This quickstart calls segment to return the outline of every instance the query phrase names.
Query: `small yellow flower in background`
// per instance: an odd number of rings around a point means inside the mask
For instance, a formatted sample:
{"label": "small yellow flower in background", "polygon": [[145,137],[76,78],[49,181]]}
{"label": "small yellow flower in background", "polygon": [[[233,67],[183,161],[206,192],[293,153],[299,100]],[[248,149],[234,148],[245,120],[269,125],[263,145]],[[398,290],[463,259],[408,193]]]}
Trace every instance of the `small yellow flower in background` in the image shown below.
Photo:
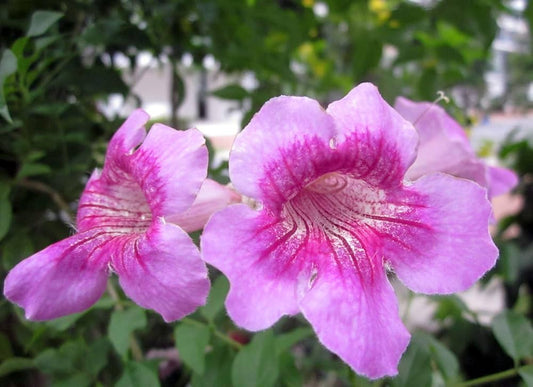
{"label": "small yellow flower in background", "polygon": [[391,14],[389,6],[386,0],[369,0],[368,5],[369,10],[376,15],[379,22],[382,23],[388,20],[389,19]]}

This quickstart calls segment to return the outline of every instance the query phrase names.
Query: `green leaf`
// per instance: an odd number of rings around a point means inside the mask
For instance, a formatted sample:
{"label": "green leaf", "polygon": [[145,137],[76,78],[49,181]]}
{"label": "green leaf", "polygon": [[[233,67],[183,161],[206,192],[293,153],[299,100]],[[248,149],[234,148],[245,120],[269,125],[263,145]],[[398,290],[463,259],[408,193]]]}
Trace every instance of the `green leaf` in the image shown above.
{"label": "green leaf", "polygon": [[6,48],[3,53],[2,57],[0,61],[0,79],[4,80],[8,76],[16,72],[17,68],[17,59],[14,53],[10,50]]}
{"label": "green leaf", "polygon": [[200,375],[204,374],[205,366],[206,348],[209,342],[210,336],[210,330],[208,326],[183,322],[177,326],[174,332],[175,340],[180,357],[187,366]]}
{"label": "green leaf", "polygon": [[63,331],[67,329],[73,325],[77,320],[85,314],[85,312],[80,312],[82,313],[77,313],[65,316],[48,321],[45,324],[53,329],[57,330],[58,331]]}
{"label": "green leaf", "polygon": [[432,376],[430,355],[426,340],[421,336],[414,334],[407,350],[403,355],[398,368],[399,372],[398,376],[393,379],[391,385],[397,387],[426,386],[431,385]]}
{"label": "green leaf", "polygon": [[10,123],[13,122],[8,109],[5,98],[4,93],[4,83],[6,78],[16,72],[17,68],[17,59],[14,53],[11,50],[7,49],[3,52],[0,62],[0,114],[4,119]]}
{"label": "green leaf", "polygon": [[34,363],[33,359],[17,357],[13,357],[3,361],[0,365],[0,378],[11,373],[33,368],[35,367],[35,363]]}
{"label": "green leaf", "polygon": [[423,99],[430,100],[434,97],[438,89],[437,84],[437,73],[434,67],[428,67],[423,70],[422,74],[419,79],[417,87],[418,87],[418,92]]}
{"label": "green leaf", "polygon": [[40,11],[40,10],[33,13],[31,19],[30,26],[26,35],[26,36],[30,37],[42,35],[44,33],[62,17],[63,17],[63,14],[59,12],[49,11]]}
{"label": "green leaf", "polygon": [[502,276],[504,281],[508,284],[512,284],[516,282],[520,273],[520,267],[523,260],[523,253],[520,248],[516,243],[508,242],[510,243],[505,243],[500,246],[500,256],[497,262],[498,271]]}
{"label": "green leaf", "polygon": [[83,360],[84,360],[83,368],[87,371],[90,375],[97,376],[100,371],[105,367],[108,361],[108,355],[110,348],[109,342],[105,337],[96,341],[89,346],[87,353]]}
{"label": "green leaf", "polygon": [[227,293],[229,289],[229,283],[225,276],[221,275],[214,281],[207,302],[207,304],[199,309],[201,314],[209,321],[213,321],[217,314],[223,309],[224,303]]}
{"label": "green leaf", "polygon": [[85,348],[82,347],[80,343],[74,342],[67,342],[58,349],[49,348],[39,354],[35,359],[35,364],[38,369],[47,374],[55,374],[64,375],[75,371],[75,363],[82,355]]}
{"label": "green leaf", "polygon": [[115,387],[158,387],[160,384],[157,376],[154,371],[147,366],[141,363],[135,362],[128,362],[125,367],[124,371],[121,377],[117,383],[116,383]]}
{"label": "green leaf", "polygon": [[426,335],[429,342],[429,347],[431,352],[431,356],[434,360],[439,370],[443,377],[447,381],[454,381],[458,378],[459,370],[459,363],[454,353],[452,352],[445,346],[439,341],[432,336]]}
{"label": "green leaf", "polygon": [[52,382],[52,387],[69,387],[74,386],[79,387],[83,387],[91,385],[92,381],[90,376],[83,372],[77,372],[66,377],[63,377],[59,379],[55,379],[53,383]]}
{"label": "green leaf", "polygon": [[13,353],[10,340],[6,335],[0,332],[0,361],[3,361],[13,356]]}
{"label": "green leaf", "polygon": [[303,377],[301,373],[296,366],[294,357],[291,353],[285,352],[280,355],[279,359],[280,369],[280,375],[281,379],[286,386],[303,386],[304,382]]}
{"label": "green leaf", "polygon": [[23,259],[31,255],[34,251],[33,242],[27,233],[21,232],[14,232],[3,242],[2,255],[2,261],[3,267],[7,270],[9,270],[15,266],[19,262]]}
{"label": "green leaf", "polygon": [[238,84],[231,84],[215,90],[210,93],[214,96],[222,99],[235,100],[242,100],[249,96],[249,92]]}
{"label": "green leaf", "polygon": [[267,330],[256,334],[248,345],[241,349],[235,358],[232,368],[232,379],[235,387],[268,387],[274,385],[278,377],[279,371],[274,336],[271,330]]}
{"label": "green leaf", "polygon": [[130,343],[131,334],[134,330],[144,328],[147,322],[144,310],[138,307],[133,307],[125,310],[117,310],[112,313],[108,330],[108,335],[111,342],[114,346],[116,350],[121,356],[126,357]]}
{"label": "green leaf", "polygon": [[530,322],[524,316],[512,311],[505,311],[494,318],[492,322],[492,330],[497,340],[507,354],[517,362],[523,358],[533,356],[533,329]]}
{"label": "green leaf", "polygon": [[434,317],[440,320],[443,320],[451,317],[455,319],[460,319],[464,313],[470,314],[468,307],[460,298],[455,295],[450,295],[448,296],[431,296],[432,299],[438,302],[438,306],[436,311]]}
{"label": "green leaf", "polygon": [[10,228],[12,217],[12,208],[11,203],[8,198],[0,199],[0,239],[1,241],[8,232]]}
{"label": "green leaf", "polygon": [[206,356],[205,365],[206,363],[205,372],[201,375],[197,373],[193,373],[191,380],[192,387],[231,386],[231,370],[234,352],[228,345],[220,345],[214,347]]}
{"label": "green leaf", "polygon": [[314,333],[312,329],[308,327],[301,327],[303,328],[298,328],[286,333],[278,335],[275,339],[276,343],[276,352],[278,356],[289,349],[294,345],[300,341],[308,337],[313,335]]}
{"label": "green leaf", "polygon": [[52,169],[48,165],[40,163],[35,163],[29,162],[23,164],[19,170],[17,174],[17,179],[21,179],[25,177],[52,173]]}
{"label": "green leaf", "polygon": [[526,365],[528,366],[521,367],[518,372],[527,386],[529,387],[533,386],[533,365]]}

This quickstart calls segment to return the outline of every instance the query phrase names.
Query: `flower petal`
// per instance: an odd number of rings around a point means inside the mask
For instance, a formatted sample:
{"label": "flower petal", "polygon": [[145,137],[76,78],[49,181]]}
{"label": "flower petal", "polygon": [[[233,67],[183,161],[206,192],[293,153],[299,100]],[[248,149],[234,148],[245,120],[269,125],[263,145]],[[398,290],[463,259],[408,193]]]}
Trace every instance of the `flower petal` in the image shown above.
{"label": "flower petal", "polygon": [[327,109],[327,113],[333,116],[339,134],[337,140],[339,153],[351,158],[353,166],[351,172],[355,177],[363,179],[373,185],[384,187],[392,185],[398,185],[402,180],[405,172],[415,159],[418,136],[413,126],[399,115],[381,96],[375,86],[369,83],[363,83],[353,89],[343,98],[330,104]]}
{"label": "flower petal", "polygon": [[487,181],[485,175],[485,166],[477,157],[471,146],[465,133],[458,123],[447,114],[443,108],[433,103],[422,102],[417,103],[399,96],[396,101],[394,106],[403,117],[413,123],[419,134],[420,142],[416,159],[407,172],[406,177],[412,181],[424,175],[439,172],[443,172],[475,181],[483,186],[487,186]]}
{"label": "flower petal", "polygon": [[489,196],[490,198],[507,193],[512,189],[518,184],[518,176],[511,170],[504,168],[491,166],[487,168],[488,179],[489,185]]}
{"label": "flower petal", "polygon": [[131,157],[130,172],[141,188],[151,209],[153,216],[166,216],[182,212],[191,206],[207,173],[208,156],[204,138],[198,130],[192,129],[185,131],[179,131],[161,124],[154,124],[140,147]]}
{"label": "flower petal", "polygon": [[235,139],[230,156],[229,169],[231,179],[238,191],[250,197],[272,203],[284,201],[306,184],[329,170],[317,171],[323,165],[318,161],[329,154],[329,140],[335,136],[335,128],[332,120],[315,100],[303,97],[291,97],[284,96],[270,99],[253,118],[247,126]]}
{"label": "flower petal", "polygon": [[209,219],[211,215],[231,204],[241,201],[241,196],[230,187],[222,185],[211,179],[206,179],[202,185],[193,204],[188,210],[183,213],[171,216],[166,218],[168,222],[176,224],[186,232],[191,232],[201,230]]}
{"label": "flower petal", "polygon": [[[358,373],[371,378],[396,375],[399,361],[408,344],[410,336],[400,319],[397,302],[392,288],[388,281],[381,265],[367,267],[363,277],[353,271],[347,270],[340,271],[325,267],[320,268],[315,281],[311,288],[299,302],[303,314],[313,326],[321,343],[347,363]],[[341,249],[338,253],[341,260],[350,259],[342,256],[349,252]]]}
{"label": "flower petal", "polygon": [[152,216],[146,199],[138,184],[128,175],[123,176],[122,180],[114,184],[108,179],[104,178],[99,170],[95,170],[88,181],[79,201],[77,215],[77,228],[80,233],[91,229],[112,230],[118,232],[143,232],[151,224]]}
{"label": "flower petal", "polygon": [[[241,204],[231,206],[213,215],[204,230],[201,240],[203,259],[223,272],[229,279],[231,286],[226,302],[228,313],[238,326],[254,331],[267,328],[276,322],[281,316],[296,314],[298,310],[296,300],[296,282],[298,267],[293,267],[284,272],[283,263],[289,260],[292,252],[290,248],[276,242],[275,236],[276,228],[280,223],[266,214],[257,212]],[[276,250],[277,256],[267,256],[269,249]]]}
{"label": "flower petal", "polygon": [[123,173],[121,173],[128,161],[128,157],[143,140],[146,134],[144,126],[148,121],[150,117],[143,109],[137,109],[130,115],[113,136],[109,143],[106,155],[104,173],[109,181],[119,181]]}
{"label": "flower petal", "polygon": [[6,298],[25,309],[26,318],[30,320],[47,320],[82,311],[94,304],[101,296],[105,290],[107,279],[107,261],[101,257],[99,248],[113,237],[109,234],[98,230],[84,233],[80,233],[56,243],[22,261],[11,270],[5,280],[4,291]]}
{"label": "flower petal", "polygon": [[119,277],[119,281],[126,294],[140,306],[152,309],[161,314],[165,321],[173,321],[193,312],[197,308],[205,303],[210,286],[205,265],[200,258],[199,251],[188,235],[175,225],[156,220],[145,234],[138,235],[134,234],[126,235],[115,239],[110,247],[112,267]]}
{"label": "flower petal", "polygon": [[489,236],[488,225],[491,214],[491,207],[486,195],[486,190],[473,182],[443,174],[435,174],[423,177],[405,190],[397,193],[396,201],[412,201],[411,209],[398,216],[394,223],[386,224],[387,228],[380,228],[384,236],[384,254],[386,259],[390,261],[398,277],[406,286],[415,291],[425,293],[451,293],[467,289],[495,264],[499,252]]}

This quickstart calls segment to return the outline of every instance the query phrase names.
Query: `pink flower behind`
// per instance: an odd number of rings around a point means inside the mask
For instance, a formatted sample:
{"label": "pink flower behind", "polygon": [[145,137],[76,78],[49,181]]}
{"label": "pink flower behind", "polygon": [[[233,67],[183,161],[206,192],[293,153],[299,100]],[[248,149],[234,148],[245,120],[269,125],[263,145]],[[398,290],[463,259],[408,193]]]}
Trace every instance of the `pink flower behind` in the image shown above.
{"label": "pink flower behind", "polygon": [[433,103],[423,102],[414,102],[400,96],[396,101],[394,107],[404,118],[413,124],[419,133],[420,141],[417,158],[407,172],[406,177],[413,180],[427,174],[438,172],[444,172],[455,176],[473,180],[487,189],[490,198],[507,192],[517,185],[518,179],[515,173],[508,169],[490,166],[476,156],[463,129],[453,118],[449,116],[443,108]]}
{"label": "pink flower behind", "polygon": [[498,253],[487,231],[491,208],[483,188],[469,181],[442,174],[428,175],[410,184],[404,183],[404,175],[416,157],[417,131],[383,100],[374,86],[363,83],[324,111],[316,101],[303,97],[278,97],[267,102],[235,140],[229,163],[231,180],[238,191],[258,202],[254,209],[242,204],[232,205],[212,216],[205,228],[201,243],[204,260],[221,270],[230,279],[231,287],[226,303],[229,315],[240,326],[254,331],[270,327],[282,316],[302,312],[314,328],[320,341],[358,372],[372,378],[396,374],[398,362],[408,343],[410,337],[399,316],[396,298],[387,278],[387,268],[393,268],[400,280],[412,290],[425,293],[450,293],[466,289],[494,265]]}
{"label": "pink flower behind", "polygon": [[193,203],[207,172],[207,149],[202,135],[195,129],[180,132],[161,124],[155,124],[146,136],[144,126],[149,118],[143,110],[136,110],[119,129],[110,141],[103,170],[93,172],[80,199],[77,217],[77,234],[54,244],[26,259],[12,269],[5,280],[4,293],[7,298],[25,309],[26,317],[33,320],[46,320],[81,311],[95,303],[105,290],[109,270],[117,273],[121,285],[127,295],[141,306],[156,310],[168,322],[190,313],[205,302],[210,287],[206,268],[194,243],[180,227],[167,221],[168,217],[185,212]]}

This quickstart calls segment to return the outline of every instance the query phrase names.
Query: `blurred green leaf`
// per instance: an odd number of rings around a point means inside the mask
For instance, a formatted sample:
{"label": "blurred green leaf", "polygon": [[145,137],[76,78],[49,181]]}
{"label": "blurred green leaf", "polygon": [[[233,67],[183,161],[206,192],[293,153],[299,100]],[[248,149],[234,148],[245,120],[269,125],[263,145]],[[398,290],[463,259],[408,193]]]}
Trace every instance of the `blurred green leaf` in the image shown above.
{"label": "blurred green leaf", "polygon": [[180,357],[187,366],[200,375],[204,373],[205,367],[206,350],[210,337],[210,331],[209,326],[184,322],[178,325],[175,329],[174,334],[176,344]]}
{"label": "blurred green leaf", "polygon": [[498,342],[509,356],[517,362],[523,358],[533,356],[533,329],[530,321],[524,316],[512,311],[504,311],[493,319],[492,324],[492,330]]}
{"label": "blurred green leaf", "polygon": [[31,19],[30,26],[26,35],[26,36],[30,37],[42,35],[44,33],[62,17],[63,17],[63,14],[59,12],[49,11],[42,11],[41,10],[33,12]]}
{"label": "blurred green leaf", "polygon": [[291,353],[285,352],[279,356],[280,372],[280,378],[285,386],[304,386],[304,379],[300,371],[296,366],[294,357]]}
{"label": "blurred green leaf", "polygon": [[56,378],[52,384],[52,387],[70,387],[74,386],[79,387],[83,387],[91,385],[92,379],[90,376],[83,372],[77,372],[66,377]]}
{"label": "blurred green leaf", "polygon": [[29,237],[27,233],[23,232],[15,232],[10,235],[3,243],[2,250],[2,261],[3,267],[7,270],[9,270],[15,266],[19,262],[30,255],[34,252],[33,241]]}
{"label": "blurred green leaf", "polygon": [[89,374],[93,376],[97,376],[101,370],[105,367],[108,361],[108,355],[110,348],[110,344],[106,338],[102,338],[90,344],[86,356],[84,356],[84,362],[83,367]]}
{"label": "blurred green leaf", "polygon": [[116,384],[115,387],[158,387],[160,384],[157,376],[154,371],[144,364],[136,362],[128,362],[125,367],[124,371],[120,379]]}
{"label": "blurred green leaf", "polygon": [[144,328],[147,322],[144,309],[137,307],[132,307],[124,310],[116,310],[112,313],[108,330],[108,337],[118,353],[124,358],[127,354],[130,343],[131,335],[134,330]]}
{"label": "blurred green leaf", "polygon": [[533,386],[533,365],[526,365],[528,366],[521,367],[519,370],[519,374],[522,378],[526,385],[526,386],[530,387]]}
{"label": "blurred green leaf", "polygon": [[436,319],[443,320],[449,317],[453,317],[455,319],[460,319],[463,313],[471,313],[468,308],[468,307],[458,296],[454,295],[447,296],[433,296],[430,298],[438,302],[438,306],[435,315]]}
{"label": "blurred green leaf", "polygon": [[241,349],[235,358],[232,368],[232,379],[235,387],[266,387],[273,386],[278,378],[279,372],[274,336],[271,330],[267,330],[256,334],[250,343]]}
{"label": "blurred green leaf", "polygon": [[220,275],[214,282],[211,288],[207,302],[207,304],[199,309],[200,313],[209,321],[213,321],[217,314],[223,309],[224,303],[227,293],[229,289],[229,283],[225,276]]}
{"label": "blurred green leaf", "polygon": [[4,361],[4,360],[13,356],[13,353],[10,341],[8,337],[4,334],[0,332],[0,361]]}
{"label": "blurred green leaf", "polygon": [[0,79],[4,80],[8,76],[14,73],[17,69],[17,60],[15,54],[11,50],[7,49],[3,52],[0,62]]}
{"label": "blurred green leaf", "polygon": [[49,374],[64,375],[75,372],[76,367],[76,361],[80,359],[84,354],[85,348],[80,342],[65,342],[59,349],[49,348],[39,354],[35,359],[35,365],[43,372]]}
{"label": "blurred green leaf", "polygon": [[35,364],[33,359],[27,358],[17,357],[13,357],[3,361],[0,365],[0,377],[6,376],[11,373],[33,368],[35,368]]}
{"label": "blurred green leaf", "polygon": [[458,360],[454,353],[449,350],[446,346],[432,336],[426,335],[431,353],[431,356],[434,360],[437,366],[443,377],[447,382],[451,382],[455,381],[458,377],[460,368]]}
{"label": "blurred green leaf", "polygon": [[6,103],[4,92],[4,83],[6,78],[16,72],[17,68],[17,58],[11,50],[5,49],[0,60],[0,114],[4,119],[10,123],[13,122],[9,112],[8,107]]}
{"label": "blurred green leaf", "polygon": [[427,343],[423,336],[414,334],[407,350],[403,355],[398,368],[399,374],[391,381],[391,385],[397,387],[430,386],[432,378],[431,361],[429,350],[427,346]]}
{"label": "blurred green leaf", "polygon": [[191,385],[194,387],[230,386],[232,385],[231,376],[231,369],[234,356],[234,351],[227,345],[214,346],[214,347],[210,352],[206,354],[205,365],[205,372],[201,375],[197,373],[193,373],[191,380]]}
{"label": "blurred green leaf", "polygon": [[278,356],[284,352],[288,350],[297,343],[302,340],[313,335],[314,333],[312,329],[308,327],[304,327],[300,328],[297,328],[287,333],[282,334],[275,336],[276,346],[276,352]]}
{"label": "blurred green leaf", "polygon": [[235,100],[242,100],[249,96],[249,92],[238,84],[231,84],[215,90],[210,93],[214,96],[222,99]]}
{"label": "blurred green leaf", "polygon": [[7,198],[2,198],[0,201],[0,240],[2,240],[7,233],[9,231],[12,219],[12,208],[10,200]]}
{"label": "blurred green leaf", "polygon": [[418,92],[423,99],[429,100],[433,99],[436,93],[439,89],[439,86],[437,86],[437,73],[435,67],[426,67],[423,71],[418,83]]}
{"label": "blurred green leaf", "polygon": [[509,242],[510,243],[505,243],[499,246],[500,256],[497,262],[497,267],[505,282],[509,284],[513,284],[517,279],[519,275],[522,259],[522,252],[517,244]]}
{"label": "blurred green leaf", "polygon": [[17,174],[17,179],[21,179],[25,177],[47,174],[51,173],[52,169],[47,164],[37,163],[27,162],[22,165]]}
{"label": "blurred green leaf", "polygon": [[58,331],[63,331],[69,328],[80,318],[86,313],[84,312],[80,312],[82,313],[77,313],[65,316],[58,318],[45,322],[46,325]]}

